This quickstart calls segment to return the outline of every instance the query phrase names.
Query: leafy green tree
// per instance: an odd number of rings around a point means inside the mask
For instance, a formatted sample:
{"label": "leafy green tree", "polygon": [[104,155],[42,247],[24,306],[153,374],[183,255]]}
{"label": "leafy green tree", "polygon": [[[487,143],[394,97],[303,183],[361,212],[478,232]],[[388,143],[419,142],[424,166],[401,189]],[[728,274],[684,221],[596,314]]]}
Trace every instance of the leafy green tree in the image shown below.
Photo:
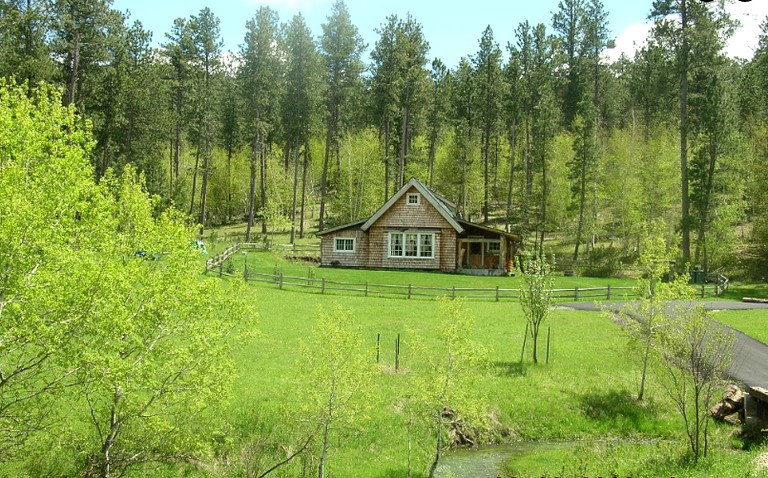
{"label": "leafy green tree", "polygon": [[591,187],[597,175],[597,148],[595,134],[595,110],[590,104],[584,107],[585,112],[584,116],[577,115],[574,119],[573,125],[574,133],[574,158],[569,164],[569,178],[571,182],[571,189],[572,195],[578,198],[578,220],[575,241],[575,245],[572,259],[575,264],[578,260],[580,246],[582,242],[586,219],[585,214],[587,199],[587,192]]}
{"label": "leafy green tree", "polygon": [[51,45],[47,40],[52,28],[51,0],[2,0],[0,4],[0,76],[13,76],[20,82],[27,81],[31,85],[35,85],[41,81],[51,81],[56,77],[57,67],[51,55]]}
{"label": "leafy green tree", "polygon": [[665,316],[662,324],[658,331],[658,353],[662,371],[662,385],[672,399],[683,422],[694,462],[707,455],[709,440],[710,409],[715,402],[719,400],[725,376],[731,362],[734,342],[733,333],[716,324],[707,311],[701,305],[680,304]]}
{"label": "leafy green tree", "polygon": [[236,73],[235,65],[229,65],[222,69],[222,100],[220,118],[220,127],[218,137],[218,144],[226,151],[226,178],[224,215],[226,222],[230,222],[234,214],[234,201],[233,192],[235,188],[233,184],[233,163],[235,154],[243,147],[245,134],[242,122],[243,118],[243,111],[241,85]]}
{"label": "leafy green tree", "polygon": [[484,31],[479,43],[480,48],[473,60],[476,78],[475,85],[478,104],[478,122],[482,124],[481,138],[484,174],[483,201],[483,221],[487,223],[489,219],[490,200],[489,196],[492,185],[490,173],[490,162],[492,137],[497,135],[498,126],[504,87],[501,63],[501,49],[494,40],[492,30],[489,25]]}
{"label": "leafy green tree", "polygon": [[216,81],[218,71],[220,67],[220,56],[223,43],[220,36],[219,20],[208,7],[201,9],[197,16],[191,17],[189,22],[193,46],[195,64],[200,66],[196,69],[193,106],[193,137],[192,141],[196,147],[195,164],[193,172],[193,180],[189,214],[192,214],[196,190],[195,182],[198,172],[198,163],[201,156],[203,161],[201,170],[202,176],[200,198],[200,208],[198,219],[202,233],[206,223],[206,216],[208,185],[212,167],[213,145],[216,128],[215,123],[217,116],[219,89]]}
{"label": "leafy green tree", "polygon": [[[306,193],[307,174],[311,157],[309,141],[319,124],[322,92],[321,60],[311,33],[302,15],[295,15],[286,29],[286,51],[288,55],[288,63],[286,75],[286,85],[282,104],[283,130],[286,136],[286,156],[292,155],[294,159],[293,196],[291,211],[292,222],[290,242],[295,243],[297,215],[297,192],[299,188],[299,171],[301,171],[301,208],[299,234],[303,237],[304,228],[303,224]],[[303,148],[303,166],[299,167],[299,152]]]}
{"label": "leafy green tree", "polygon": [[92,138],[82,130],[72,108],[61,108],[61,94],[50,86],[42,85],[33,89],[28,98],[26,89],[0,78],[0,241],[4,244],[0,253],[0,353],[0,455],[4,461],[13,456],[31,434],[50,425],[54,418],[48,412],[54,404],[53,398],[64,390],[77,370],[76,365],[58,360],[66,355],[78,327],[78,320],[89,305],[90,288],[99,284],[88,270],[79,266],[77,248],[85,230],[78,218],[90,211],[88,200],[93,188],[89,156],[93,146]]}
{"label": "leafy green tree", "polygon": [[691,207],[689,169],[688,159],[690,123],[689,99],[691,75],[695,69],[707,64],[712,60],[712,53],[722,51],[724,42],[730,34],[731,25],[723,7],[710,8],[706,3],[689,0],[655,0],[649,17],[655,21],[652,35],[659,44],[667,48],[674,59],[672,65],[677,76],[677,83],[679,114],[681,189],[681,249],[683,262],[688,263],[691,257],[691,243],[690,234],[693,227],[690,211]]}
{"label": "leafy green tree", "polygon": [[430,187],[433,187],[434,177],[435,161],[438,139],[442,128],[446,122],[446,116],[448,108],[449,92],[449,70],[439,58],[432,61],[432,69],[430,77],[431,82],[432,94],[430,100],[428,118],[428,164],[429,178],[428,183]]}
{"label": "leafy green tree", "polygon": [[375,365],[373,357],[363,351],[363,344],[360,330],[351,311],[335,304],[330,312],[321,309],[309,343],[302,347],[302,370],[305,374],[302,380],[309,388],[303,399],[303,407],[302,416],[311,420],[311,434],[318,434],[319,446],[318,478],[325,478],[328,455],[333,442],[333,434],[338,434],[343,427],[358,420],[366,402],[366,396],[370,391]]}
{"label": "leafy green tree", "polygon": [[[227,398],[234,370],[228,351],[236,323],[248,331],[252,310],[235,295],[232,302],[223,298],[234,290],[215,280],[200,280],[199,259],[190,244],[194,235],[181,214],[171,209],[158,215],[156,200],[148,196],[132,168],[126,168],[121,178],[109,173],[96,185],[88,156],[95,143],[71,107],[61,107],[61,94],[43,85],[29,99],[22,87],[1,86],[0,117],[3,127],[0,167],[0,233],[3,239],[0,309],[4,318],[0,351],[0,394],[2,430],[1,443],[10,448],[19,446],[35,431],[38,445],[48,444],[44,461],[27,452],[26,466],[35,475],[49,475],[67,461],[84,476],[119,476],[132,467],[151,462],[176,462],[185,457],[206,455],[207,430],[201,426],[201,415]],[[73,456],[55,444],[63,433],[70,433],[82,455]]]}
{"label": "leafy green tree", "polygon": [[54,2],[55,19],[53,44],[54,53],[62,58],[62,73],[65,89],[64,104],[76,104],[83,111],[82,100],[89,95],[83,87],[98,69],[102,61],[106,59],[105,45],[108,40],[106,30],[109,23],[116,21],[116,12],[110,9],[111,0],[66,0]]}
{"label": "leafy green tree", "polygon": [[[283,65],[282,40],[278,27],[278,13],[268,7],[260,7],[255,16],[247,22],[245,40],[241,50],[242,62],[239,72],[243,85],[245,116],[245,126],[249,132],[249,141],[251,150],[250,169],[250,186],[248,208],[248,220],[246,232],[246,241],[250,241],[255,212],[258,208],[256,203],[257,171],[259,175],[258,185],[260,196],[260,208],[267,208],[268,147],[273,134],[279,126],[279,101],[283,85]],[[266,222],[262,222],[262,234],[267,232]]]}
{"label": "leafy green tree", "polygon": [[172,149],[169,176],[170,191],[174,192],[174,183],[179,180],[183,137],[185,120],[185,112],[188,108],[187,103],[190,95],[189,86],[192,66],[193,42],[190,27],[186,18],[175,18],[170,33],[166,33],[167,42],[162,47],[162,53],[168,58],[172,71],[171,82],[173,93],[173,134]]}
{"label": "leafy green tree", "polygon": [[652,353],[657,345],[659,330],[663,323],[663,319],[672,305],[672,301],[687,298],[689,294],[687,280],[687,276],[679,276],[674,281],[672,269],[675,253],[667,238],[667,226],[661,221],[652,221],[644,231],[640,253],[636,263],[642,274],[637,281],[637,288],[640,301],[627,307],[625,313],[626,325],[634,346],[639,349],[642,357],[642,366],[640,382],[638,390],[638,400],[643,400],[645,392],[648,368]]}
{"label": "leafy green tree", "polygon": [[[121,475],[128,469],[149,462],[176,462],[188,456],[208,456],[207,444],[211,431],[208,411],[214,410],[228,398],[234,375],[234,366],[229,351],[236,324],[247,329],[252,310],[242,299],[237,286],[229,287],[214,279],[201,281],[196,251],[190,247],[193,231],[185,225],[183,214],[170,210],[155,219],[155,206],[134,177],[134,171],[128,167],[121,179],[107,175],[99,184],[100,205],[94,215],[102,229],[90,235],[101,240],[92,257],[86,257],[84,266],[99,267],[99,300],[93,301],[83,319],[77,345],[87,353],[73,354],[79,393],[84,399],[80,420],[90,426],[81,438],[87,453],[86,473],[106,478]],[[137,249],[154,255],[154,261],[141,257]]]}
{"label": "leafy green tree", "polygon": [[362,55],[366,46],[356,27],[352,22],[344,0],[336,0],[332,6],[327,22],[322,25],[323,31],[320,41],[321,52],[325,68],[326,137],[320,186],[320,201],[319,230],[323,230],[326,216],[326,206],[328,183],[328,171],[333,155],[336,159],[336,173],[340,173],[341,168],[339,143],[343,135],[348,132],[354,122],[355,106],[360,104],[362,92],[362,73],[364,69]]}
{"label": "leafy green tree", "polygon": [[373,61],[371,85],[374,115],[381,120],[380,127],[384,134],[385,196],[389,197],[390,167],[390,153],[397,150],[398,161],[395,190],[405,183],[405,177],[408,161],[413,145],[413,139],[417,136],[420,117],[426,106],[426,87],[428,83],[428,72],[425,67],[427,62],[426,55],[430,47],[423,35],[422,26],[409,15],[403,21],[395,15],[389,16],[384,26],[377,30],[380,36],[371,55]]}
{"label": "leafy green tree", "polygon": [[532,355],[534,363],[538,363],[538,342],[541,326],[549,316],[549,308],[552,302],[552,291],[554,284],[552,273],[555,265],[546,258],[530,254],[524,260],[521,268],[522,276],[522,281],[520,295],[520,301],[528,327],[532,343]]}
{"label": "leafy green tree", "polygon": [[434,450],[433,458],[429,461],[428,476],[433,477],[439,462],[450,443],[447,439],[451,423],[448,415],[453,415],[454,422],[460,422],[465,430],[484,430],[488,410],[486,398],[473,386],[480,370],[487,365],[488,353],[485,347],[471,339],[472,330],[474,319],[461,300],[443,299],[440,304],[442,320],[437,330],[439,346],[426,348],[422,343],[420,354],[425,358],[425,367],[413,374],[412,403],[414,416],[429,428],[430,448]]}

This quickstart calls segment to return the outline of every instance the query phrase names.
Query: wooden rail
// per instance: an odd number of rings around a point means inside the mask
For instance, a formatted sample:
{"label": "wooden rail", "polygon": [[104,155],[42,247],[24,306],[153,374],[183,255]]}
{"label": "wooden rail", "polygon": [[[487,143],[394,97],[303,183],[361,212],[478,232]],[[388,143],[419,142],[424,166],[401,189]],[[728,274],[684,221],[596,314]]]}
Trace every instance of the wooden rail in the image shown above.
{"label": "wooden rail", "polygon": [[[347,282],[321,278],[290,276],[276,270],[273,274],[245,271],[242,275],[246,281],[273,285],[280,289],[290,289],[308,291],[321,294],[332,293],[350,293],[366,296],[416,298],[431,298],[444,297],[474,299],[495,301],[510,300],[520,300],[521,290],[497,287],[489,288],[444,287],[422,286],[410,284],[404,285]],[[552,297],[555,302],[578,301],[587,301],[636,298],[636,287],[615,287],[609,285],[605,287],[596,287],[565,289],[552,289]],[[237,243],[206,262],[206,273],[217,268],[219,277],[234,277],[236,274],[228,273],[223,268],[224,262],[241,249],[274,250],[275,245],[270,246],[260,243]],[[723,291],[723,284],[698,285],[692,286],[704,298],[708,288],[717,295]],[[291,245],[277,245],[283,247]]]}
{"label": "wooden rail", "polygon": [[[488,288],[446,287],[423,286],[411,284],[403,285],[346,282],[319,278],[289,276],[281,273],[271,274],[249,272],[245,280],[257,283],[275,285],[280,289],[312,290],[317,293],[324,294],[331,292],[345,292],[366,296],[414,298],[430,298],[445,297],[488,300],[492,301],[513,300],[520,300],[521,289],[511,289],[498,287]],[[634,296],[635,287],[618,287],[609,286],[597,288],[556,289],[552,291],[555,301],[606,300]]]}

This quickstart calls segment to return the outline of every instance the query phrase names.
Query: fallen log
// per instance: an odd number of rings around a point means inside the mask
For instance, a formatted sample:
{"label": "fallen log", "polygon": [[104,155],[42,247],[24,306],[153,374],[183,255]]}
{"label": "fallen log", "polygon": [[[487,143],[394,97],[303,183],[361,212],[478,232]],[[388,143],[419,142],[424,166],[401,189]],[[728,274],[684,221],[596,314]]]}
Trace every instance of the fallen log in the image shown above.
{"label": "fallen log", "polygon": [[758,298],[744,297],[743,299],[742,297],[742,302],[757,303],[768,304],[768,299]]}

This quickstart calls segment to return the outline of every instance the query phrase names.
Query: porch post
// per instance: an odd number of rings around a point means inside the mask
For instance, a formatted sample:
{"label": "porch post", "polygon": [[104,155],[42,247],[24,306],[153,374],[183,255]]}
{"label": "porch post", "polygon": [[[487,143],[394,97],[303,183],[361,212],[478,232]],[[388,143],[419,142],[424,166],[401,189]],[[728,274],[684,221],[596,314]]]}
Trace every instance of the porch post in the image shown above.
{"label": "porch post", "polygon": [[500,235],[500,245],[499,262],[498,269],[503,272],[506,272],[506,258],[507,242],[506,237]]}

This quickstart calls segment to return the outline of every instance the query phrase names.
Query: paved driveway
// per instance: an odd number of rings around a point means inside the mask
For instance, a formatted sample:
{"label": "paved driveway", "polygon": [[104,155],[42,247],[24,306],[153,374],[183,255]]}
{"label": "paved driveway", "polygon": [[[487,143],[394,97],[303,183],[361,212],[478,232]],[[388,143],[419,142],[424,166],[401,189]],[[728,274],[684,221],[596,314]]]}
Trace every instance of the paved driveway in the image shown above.
{"label": "paved driveway", "polygon": [[[734,347],[734,357],[728,375],[733,379],[742,383],[747,386],[759,386],[768,389],[768,345],[745,335],[737,330],[733,330],[736,340]],[[707,310],[737,310],[768,309],[768,304],[738,302],[734,301],[696,301],[697,304],[703,304]],[[611,310],[618,311],[624,308],[627,302],[613,301],[611,302],[602,302],[597,305],[592,302],[579,302],[559,303],[556,305],[576,310],[588,311]]]}

